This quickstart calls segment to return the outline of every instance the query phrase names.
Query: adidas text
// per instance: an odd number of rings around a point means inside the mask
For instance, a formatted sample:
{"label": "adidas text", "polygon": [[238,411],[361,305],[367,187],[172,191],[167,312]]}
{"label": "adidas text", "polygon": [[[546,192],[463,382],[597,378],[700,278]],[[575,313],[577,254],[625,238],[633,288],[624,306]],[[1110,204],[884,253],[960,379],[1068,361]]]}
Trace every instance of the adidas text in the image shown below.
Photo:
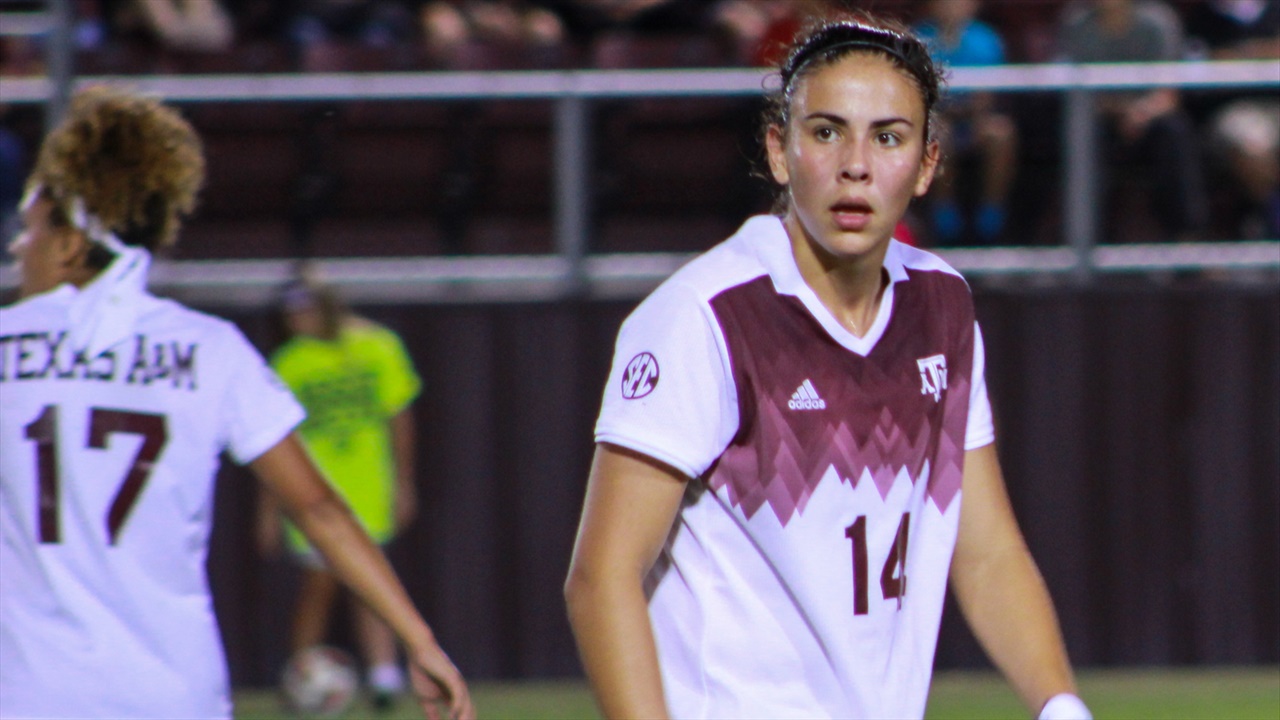
{"label": "adidas text", "polygon": [[826,402],[818,394],[810,380],[806,379],[796,390],[792,395],[788,403],[788,407],[792,410],[821,410],[826,408]]}

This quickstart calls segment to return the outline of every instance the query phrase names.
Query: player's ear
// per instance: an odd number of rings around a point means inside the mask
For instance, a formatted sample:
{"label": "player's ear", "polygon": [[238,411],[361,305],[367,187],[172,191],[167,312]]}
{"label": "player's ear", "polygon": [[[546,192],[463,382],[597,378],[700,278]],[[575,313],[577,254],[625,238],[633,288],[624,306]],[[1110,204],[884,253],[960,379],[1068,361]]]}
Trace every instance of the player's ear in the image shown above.
{"label": "player's ear", "polygon": [[771,175],[777,184],[785,186],[789,183],[789,173],[786,162],[785,149],[785,136],[782,128],[775,124],[771,124],[766,131],[766,148]]}
{"label": "player's ear", "polygon": [[85,268],[91,246],[84,233],[72,227],[64,227],[55,232],[53,237],[54,247],[60,266],[68,270],[75,270]]}
{"label": "player's ear", "polygon": [[934,140],[927,143],[921,160],[921,165],[914,192],[914,196],[918,197],[922,196],[927,192],[936,173],[940,160],[941,149],[938,141]]}

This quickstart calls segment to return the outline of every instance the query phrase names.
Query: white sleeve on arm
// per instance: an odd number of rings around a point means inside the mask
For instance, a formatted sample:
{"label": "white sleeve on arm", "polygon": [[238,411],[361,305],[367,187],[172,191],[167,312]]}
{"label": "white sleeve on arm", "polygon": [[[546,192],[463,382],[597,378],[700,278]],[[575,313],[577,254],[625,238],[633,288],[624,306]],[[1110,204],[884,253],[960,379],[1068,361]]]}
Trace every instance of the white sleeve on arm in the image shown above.
{"label": "white sleeve on arm", "polygon": [[662,287],[642,303],[623,324],[617,340],[612,367],[595,432],[596,441],[622,446],[660,461],[691,477],[699,477],[723,451],[739,427],[736,391],[722,335],[712,317],[709,306],[688,289],[677,285]]}
{"label": "white sleeve on arm", "polygon": [[222,410],[222,419],[228,452],[237,463],[244,464],[252,461],[286,437],[305,417],[305,412],[284,383],[269,367],[258,352],[236,329],[232,340],[228,345],[224,361],[230,364],[231,369]]}
{"label": "white sleeve on arm", "polygon": [[972,450],[992,443],[995,439],[993,417],[985,380],[985,352],[983,339],[978,324],[974,322],[974,353],[971,378],[969,413],[966,431],[965,450]]}

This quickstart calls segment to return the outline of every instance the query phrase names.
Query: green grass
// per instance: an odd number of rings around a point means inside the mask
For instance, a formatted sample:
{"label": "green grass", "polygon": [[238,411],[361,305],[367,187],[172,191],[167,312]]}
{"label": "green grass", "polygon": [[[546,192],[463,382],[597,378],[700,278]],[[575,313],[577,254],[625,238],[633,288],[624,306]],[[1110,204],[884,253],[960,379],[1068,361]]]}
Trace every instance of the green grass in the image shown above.
{"label": "green grass", "polygon": [[[1170,719],[1277,720],[1280,716],[1280,668],[1208,669],[1091,670],[1079,673],[1081,691],[1098,720],[1117,719],[1129,720]],[[471,688],[482,720],[596,720],[600,717],[583,682],[474,683]],[[1026,720],[1028,714],[998,674],[982,672],[946,672],[935,675],[926,717],[934,720]],[[236,697],[238,720],[293,720],[293,716],[282,710],[273,692],[240,692]],[[403,701],[389,714],[377,716],[383,720],[404,720],[421,717],[409,701]],[[344,718],[354,720],[373,716],[367,705],[357,705]]]}
{"label": "green grass", "polygon": [[[539,682],[477,682],[470,685],[480,718],[486,720],[596,720],[600,717],[585,683],[578,681],[543,681]],[[278,696],[273,691],[252,691],[235,694],[236,720],[298,720],[296,716],[282,709]],[[420,720],[422,713],[408,700],[403,698],[391,712],[375,716],[381,720]],[[361,702],[343,716],[343,720],[358,720],[375,717],[370,706]]]}
{"label": "green grass", "polygon": [[[1097,719],[1149,720],[1159,719],[1182,720],[1214,719],[1231,720],[1277,720],[1280,716],[1280,668],[1198,669],[1091,670],[1079,672],[1080,691]],[[937,673],[932,687],[927,717],[936,720],[991,719],[1026,720],[1028,713],[999,675],[992,673],[951,673]]]}

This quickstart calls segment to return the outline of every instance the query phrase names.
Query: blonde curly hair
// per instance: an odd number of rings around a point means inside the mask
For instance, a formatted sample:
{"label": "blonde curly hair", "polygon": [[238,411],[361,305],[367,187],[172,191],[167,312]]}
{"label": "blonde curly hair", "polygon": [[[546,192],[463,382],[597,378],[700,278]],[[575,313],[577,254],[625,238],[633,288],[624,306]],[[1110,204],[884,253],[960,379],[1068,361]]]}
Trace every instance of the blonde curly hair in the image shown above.
{"label": "blonde curly hair", "polygon": [[45,138],[29,186],[38,186],[42,195],[56,204],[55,222],[66,225],[73,216],[73,200],[80,197],[86,210],[126,244],[142,246],[152,251],[174,244],[182,218],[193,211],[206,174],[202,145],[194,129],[177,111],[154,99],[105,86],[92,86],[74,94],[67,117]]}

